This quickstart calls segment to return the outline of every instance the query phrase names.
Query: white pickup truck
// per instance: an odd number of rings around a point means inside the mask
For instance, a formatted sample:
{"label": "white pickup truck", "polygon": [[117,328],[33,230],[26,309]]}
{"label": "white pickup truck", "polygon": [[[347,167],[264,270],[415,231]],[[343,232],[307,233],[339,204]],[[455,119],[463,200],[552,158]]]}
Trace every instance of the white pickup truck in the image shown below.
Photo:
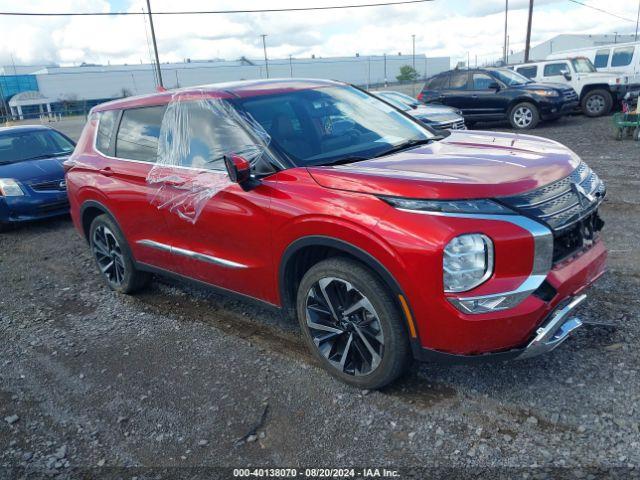
{"label": "white pickup truck", "polygon": [[584,114],[591,117],[596,117],[608,114],[611,110],[614,102],[618,103],[627,91],[640,89],[640,85],[630,85],[622,75],[612,72],[599,72],[588,58],[582,57],[535,61],[511,66],[515,71],[529,78],[538,82],[564,83],[572,87],[579,94],[581,108]]}

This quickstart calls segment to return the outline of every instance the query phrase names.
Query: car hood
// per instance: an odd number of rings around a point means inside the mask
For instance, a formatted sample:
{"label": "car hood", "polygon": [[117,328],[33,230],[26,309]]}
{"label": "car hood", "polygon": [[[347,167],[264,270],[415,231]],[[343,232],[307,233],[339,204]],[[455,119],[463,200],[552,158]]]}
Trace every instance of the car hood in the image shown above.
{"label": "car hood", "polygon": [[550,90],[548,89],[564,90],[571,87],[571,85],[554,82],[544,83],[532,82],[534,83],[529,83],[521,85],[512,86],[511,88],[517,88],[525,90]]}
{"label": "car hood", "polygon": [[61,163],[69,157],[67,156],[33,160],[29,160],[8,164],[0,164],[0,178],[11,178],[19,181],[23,183],[32,183],[40,181],[55,180],[64,178],[64,169]]}
{"label": "car hood", "polygon": [[554,141],[527,135],[478,131],[470,132],[453,131],[447,138],[430,144],[387,156],[345,165],[309,167],[308,172],[322,187],[372,194],[395,196],[409,198],[452,199],[487,198],[519,194],[545,185],[569,175],[580,162],[579,157],[569,149]]}

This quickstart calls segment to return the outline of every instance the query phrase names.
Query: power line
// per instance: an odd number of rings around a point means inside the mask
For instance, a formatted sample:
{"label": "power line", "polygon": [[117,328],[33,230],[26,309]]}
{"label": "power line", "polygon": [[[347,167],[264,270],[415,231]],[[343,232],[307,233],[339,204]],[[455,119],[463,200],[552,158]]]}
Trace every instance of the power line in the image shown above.
{"label": "power line", "polygon": [[619,15],[600,8],[581,2],[577,0],[569,0],[570,2],[586,7],[590,8],[617,18],[620,19],[631,22],[636,23],[636,20],[635,20],[625,17]]}
{"label": "power line", "polygon": [[[401,0],[392,2],[342,5],[307,7],[281,8],[264,9],[228,10],[188,11],[164,11],[154,12],[153,15],[189,15],[214,14],[264,13],[292,12],[301,11],[308,11],[329,10],[387,6],[424,3],[436,0]],[[131,11],[132,12],[10,12],[2,11],[0,15],[9,16],[115,16],[144,15],[144,13]]]}

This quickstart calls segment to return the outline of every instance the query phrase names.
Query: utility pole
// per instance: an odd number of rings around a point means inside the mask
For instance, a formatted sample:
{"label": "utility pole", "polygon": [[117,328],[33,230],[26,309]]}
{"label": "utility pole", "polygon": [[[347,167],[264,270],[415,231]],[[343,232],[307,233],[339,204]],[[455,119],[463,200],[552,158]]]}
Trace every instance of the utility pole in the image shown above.
{"label": "utility pole", "polygon": [[503,58],[504,63],[506,64],[507,60],[507,48],[508,16],[508,0],[505,0],[505,20],[504,37]]}
{"label": "utility pole", "polygon": [[383,54],[384,70],[384,83],[385,89],[388,85],[387,76],[387,62],[386,53]]}
{"label": "utility pole", "polygon": [[160,64],[155,33],[150,4],[150,0],[147,0],[148,13],[153,46],[154,48],[158,79],[160,88],[164,88],[162,77]]}
{"label": "utility pole", "polygon": [[640,0],[639,0],[638,4],[638,8],[636,24],[635,35],[635,41],[639,40],[638,39],[638,26],[640,22]]}
{"label": "utility pole", "polygon": [[529,62],[530,48],[531,33],[532,23],[532,18],[533,12],[534,0],[529,0],[529,6],[528,19],[527,28],[526,41],[524,57],[524,62]]}
{"label": "utility pole", "polygon": [[412,66],[415,71],[415,39],[416,35],[414,33],[412,36]]}
{"label": "utility pole", "polygon": [[266,74],[266,78],[269,78],[269,69],[267,53],[266,46],[266,34],[262,34],[261,36],[262,38],[264,55],[265,65]]}
{"label": "utility pole", "polygon": [[289,55],[289,59],[290,73],[290,77],[293,78],[293,72],[292,59],[292,55]]}

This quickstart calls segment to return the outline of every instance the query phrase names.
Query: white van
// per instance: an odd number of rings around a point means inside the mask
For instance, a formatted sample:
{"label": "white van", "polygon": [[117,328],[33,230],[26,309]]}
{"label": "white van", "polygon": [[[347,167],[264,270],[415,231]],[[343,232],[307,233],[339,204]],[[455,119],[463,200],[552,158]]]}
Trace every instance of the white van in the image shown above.
{"label": "white van", "polygon": [[580,57],[585,57],[590,59],[598,71],[611,72],[616,72],[628,77],[628,83],[638,83],[640,80],[640,41],[634,42],[605,45],[569,50],[551,54],[547,56],[547,60]]}

